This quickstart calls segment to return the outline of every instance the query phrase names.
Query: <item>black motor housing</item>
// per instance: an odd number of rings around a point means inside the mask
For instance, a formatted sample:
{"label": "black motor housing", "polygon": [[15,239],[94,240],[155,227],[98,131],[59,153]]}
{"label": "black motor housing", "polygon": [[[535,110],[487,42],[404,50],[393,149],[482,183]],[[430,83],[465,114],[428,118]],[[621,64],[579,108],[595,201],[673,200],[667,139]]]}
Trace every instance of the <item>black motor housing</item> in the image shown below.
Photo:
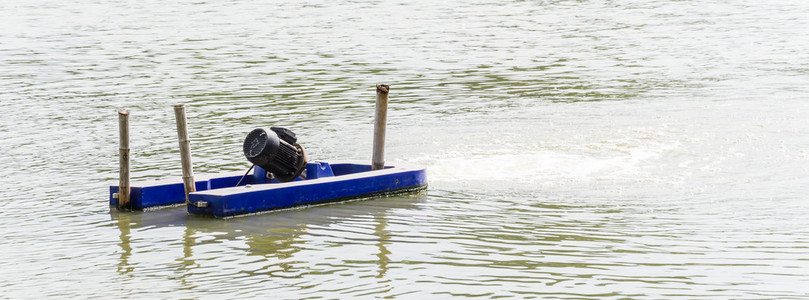
{"label": "black motor housing", "polygon": [[291,181],[299,177],[305,168],[307,163],[304,148],[297,143],[297,139],[294,133],[288,129],[279,127],[271,127],[269,131],[259,128],[252,130],[245,139],[243,148],[245,156],[249,161],[273,174],[278,181],[285,182]]}

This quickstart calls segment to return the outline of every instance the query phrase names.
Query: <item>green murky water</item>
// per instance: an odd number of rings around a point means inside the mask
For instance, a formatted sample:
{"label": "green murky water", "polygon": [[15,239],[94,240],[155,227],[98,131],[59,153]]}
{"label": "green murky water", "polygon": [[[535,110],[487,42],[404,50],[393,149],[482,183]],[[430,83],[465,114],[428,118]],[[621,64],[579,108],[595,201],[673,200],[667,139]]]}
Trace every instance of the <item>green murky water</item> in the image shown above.
{"label": "green murky water", "polygon": [[[0,245],[0,295],[11,298],[389,298],[417,299],[459,296],[537,298],[760,298],[807,297],[809,280],[809,122],[809,5],[801,1],[410,1],[71,1],[32,1],[0,2]],[[182,208],[148,213],[109,212],[106,187],[117,182],[117,109],[132,111],[132,177],[137,180],[181,175],[171,104],[186,103],[196,173],[244,170],[249,166],[241,153],[242,138],[254,127],[285,126],[295,131],[313,159],[371,159],[374,87],[378,83],[391,84],[387,161],[428,166],[430,185],[427,193],[324,206],[226,220],[186,217]]]}

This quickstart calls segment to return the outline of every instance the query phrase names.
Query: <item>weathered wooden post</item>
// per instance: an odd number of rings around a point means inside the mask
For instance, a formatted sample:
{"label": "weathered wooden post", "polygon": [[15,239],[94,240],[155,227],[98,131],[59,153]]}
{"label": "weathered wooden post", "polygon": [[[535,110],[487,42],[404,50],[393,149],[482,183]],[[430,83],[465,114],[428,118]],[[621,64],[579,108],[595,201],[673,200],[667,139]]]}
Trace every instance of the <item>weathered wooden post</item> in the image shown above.
{"label": "weathered wooden post", "polygon": [[193,171],[190,150],[190,140],[188,136],[186,121],[185,104],[175,104],[174,109],[176,120],[181,159],[183,175],[182,177],[185,189],[186,204],[189,202],[188,194],[196,191],[195,184],[193,177]]}
{"label": "weathered wooden post", "polygon": [[125,209],[129,208],[130,196],[130,161],[129,130],[129,112],[125,110],[118,111],[119,121],[119,134],[120,138],[119,147],[119,181],[118,204],[118,209]]}
{"label": "weathered wooden post", "polygon": [[388,101],[389,85],[379,84],[376,87],[376,105],[374,131],[373,149],[372,166],[372,170],[379,170],[384,168],[385,161],[384,160],[385,135]]}

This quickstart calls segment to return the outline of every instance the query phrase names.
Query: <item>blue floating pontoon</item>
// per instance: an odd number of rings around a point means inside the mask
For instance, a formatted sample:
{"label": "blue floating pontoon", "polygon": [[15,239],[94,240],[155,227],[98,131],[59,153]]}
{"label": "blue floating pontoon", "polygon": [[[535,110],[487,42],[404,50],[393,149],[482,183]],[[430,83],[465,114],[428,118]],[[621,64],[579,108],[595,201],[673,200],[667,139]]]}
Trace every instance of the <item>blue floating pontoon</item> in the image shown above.
{"label": "blue floating pontoon", "polygon": [[[384,165],[384,144],[388,86],[379,84],[377,88],[377,107],[374,134],[373,165],[353,162],[332,162],[308,161],[305,150],[298,142],[297,134],[284,127],[257,128],[249,132],[242,145],[245,158],[253,164],[248,173],[234,172],[204,176],[194,176],[191,170],[189,140],[187,136],[183,104],[175,105],[175,110],[183,169],[182,178],[129,183],[128,201],[122,201],[126,207],[120,207],[118,199],[119,186],[110,186],[109,204],[122,209],[146,210],[161,207],[185,204],[190,214],[226,217],[260,212],[382,195],[409,192],[426,189],[426,170],[422,168]],[[125,113],[119,113],[122,134],[121,161],[121,186],[126,186],[128,179],[128,125]],[[187,193],[183,178],[193,178],[196,192]]]}
{"label": "blue floating pontoon", "polygon": [[[302,206],[376,196],[409,192],[425,189],[427,185],[426,169],[401,166],[387,166],[383,169],[371,171],[371,164],[349,162],[310,162],[306,164],[305,176],[289,182],[280,182],[267,175],[267,171],[258,166],[242,180],[243,172],[232,172],[206,176],[196,176],[195,183],[197,192],[189,193],[188,212],[192,214],[225,217]],[[140,210],[185,204],[184,186],[181,178],[131,183],[130,202],[133,209]],[[118,186],[110,186],[110,206],[117,206]]]}

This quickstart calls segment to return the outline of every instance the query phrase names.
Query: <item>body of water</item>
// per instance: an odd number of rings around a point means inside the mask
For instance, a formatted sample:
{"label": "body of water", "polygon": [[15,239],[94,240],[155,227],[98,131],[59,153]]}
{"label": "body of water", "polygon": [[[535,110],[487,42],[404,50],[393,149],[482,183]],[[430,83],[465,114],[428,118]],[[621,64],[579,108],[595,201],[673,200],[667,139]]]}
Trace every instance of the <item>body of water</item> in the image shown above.
{"label": "body of water", "polygon": [[[31,1],[0,1],[0,275],[0,298],[367,298],[439,299],[453,296],[531,298],[797,298],[809,296],[809,32],[809,3],[802,1],[359,1]],[[240,143],[256,127],[285,126],[297,133],[311,160],[371,160],[375,84],[391,84],[386,158],[390,164],[405,163],[428,167],[429,189],[419,194],[306,208],[224,220],[185,216],[184,207],[145,213],[110,211],[107,200],[108,186],[117,184],[118,109],[131,111],[132,178],[137,180],[181,176],[172,104],[186,103],[195,173],[247,170]]]}

